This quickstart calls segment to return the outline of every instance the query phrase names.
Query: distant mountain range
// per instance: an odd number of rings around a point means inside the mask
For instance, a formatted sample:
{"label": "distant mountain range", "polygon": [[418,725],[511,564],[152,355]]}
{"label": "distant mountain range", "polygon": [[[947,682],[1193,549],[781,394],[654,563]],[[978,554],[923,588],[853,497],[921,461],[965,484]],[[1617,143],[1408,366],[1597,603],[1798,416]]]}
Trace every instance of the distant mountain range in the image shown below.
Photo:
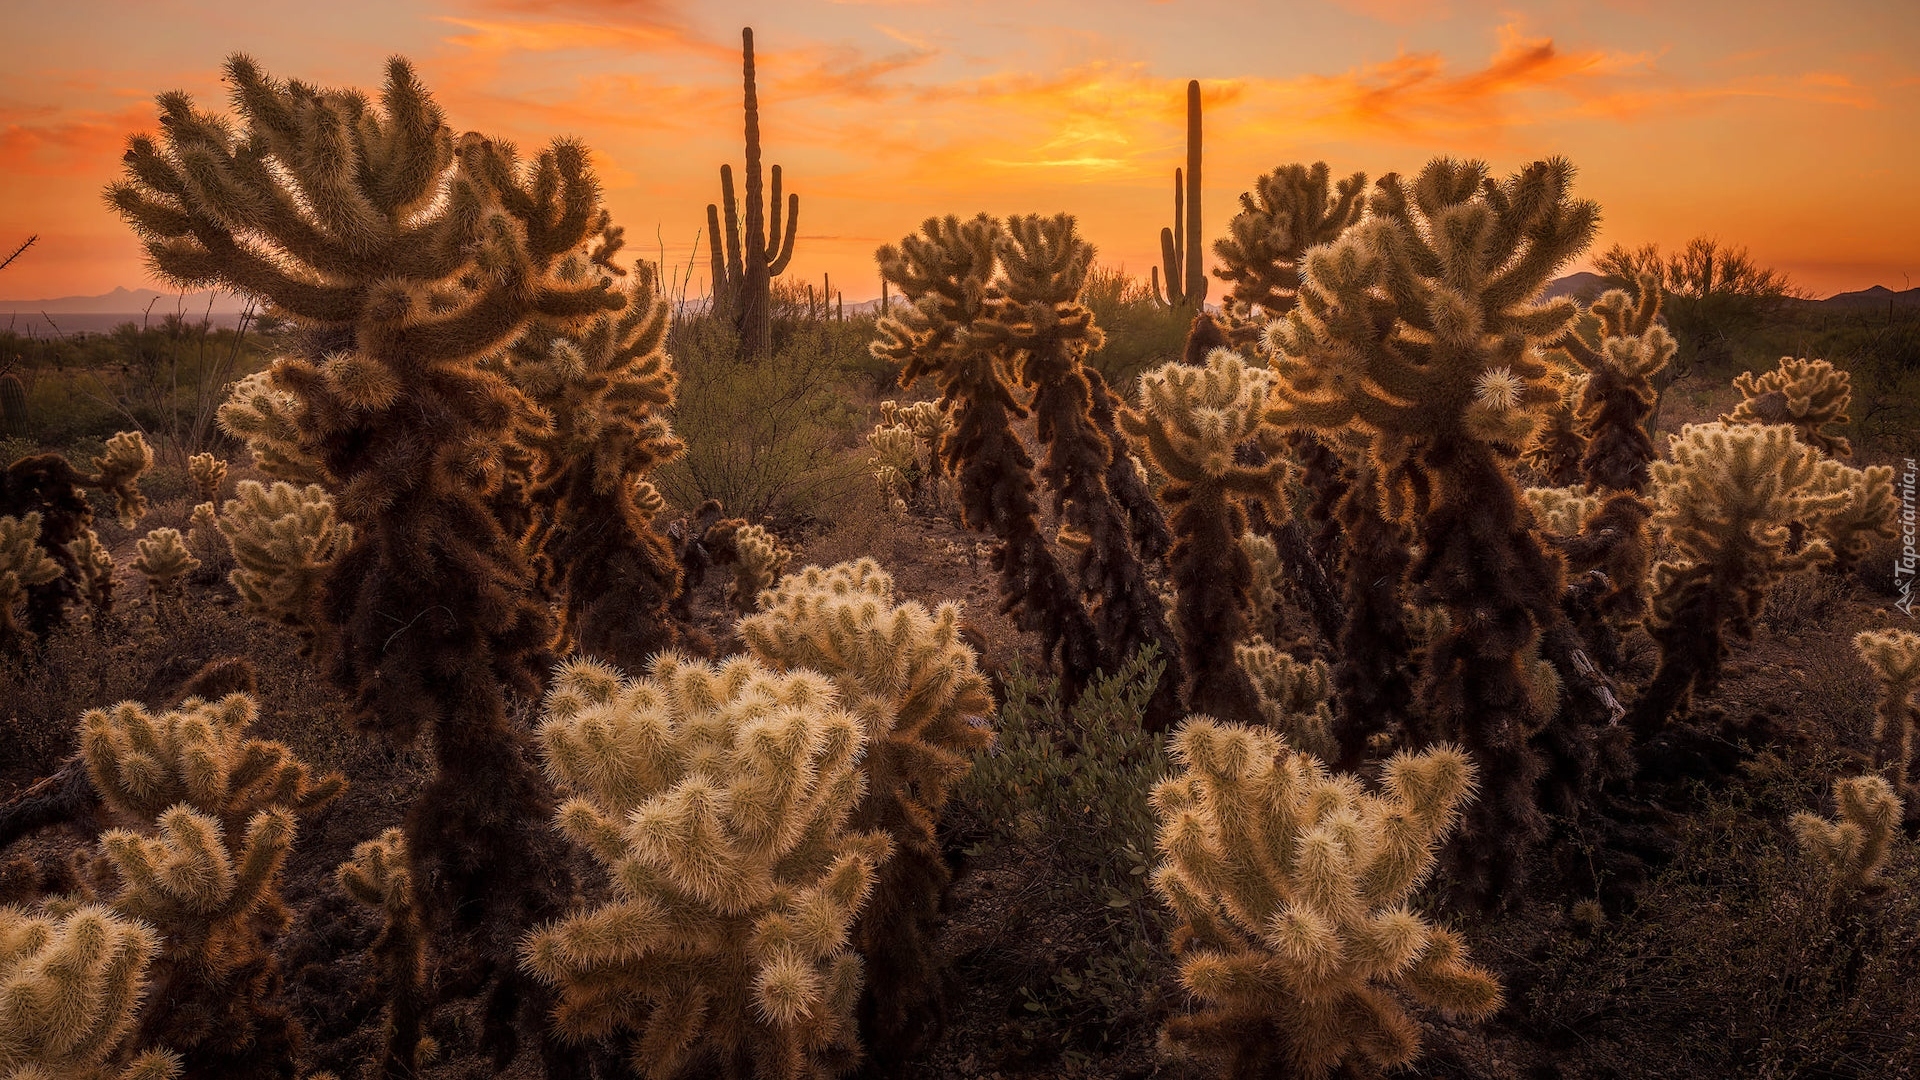
{"label": "distant mountain range", "polygon": [[[248,305],[244,298],[227,292],[164,293],[149,289],[130,290],[120,286],[108,294],[29,300],[0,300],[0,327],[6,326],[8,316],[64,316],[87,316],[85,329],[94,329],[101,317],[117,317],[116,321],[140,321],[143,317],[156,321],[176,312],[195,320],[211,311],[215,325],[229,325]],[[1898,292],[1879,285],[1863,290],[1841,293],[1818,301],[1802,301],[1825,308],[1864,309],[1920,305],[1920,287]],[[1606,288],[1606,279],[1592,272],[1579,272],[1554,280],[1543,293],[1545,297],[1570,296],[1586,300],[1597,296]],[[876,299],[844,305],[849,314],[879,311],[880,302]]]}

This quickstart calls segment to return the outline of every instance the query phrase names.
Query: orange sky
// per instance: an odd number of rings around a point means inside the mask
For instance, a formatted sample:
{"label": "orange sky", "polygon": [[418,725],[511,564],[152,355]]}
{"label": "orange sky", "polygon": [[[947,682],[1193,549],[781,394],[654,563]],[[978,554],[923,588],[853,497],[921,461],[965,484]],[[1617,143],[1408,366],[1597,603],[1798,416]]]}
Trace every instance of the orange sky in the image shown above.
{"label": "orange sky", "polygon": [[[128,134],[154,128],[153,94],[183,88],[205,107],[225,101],[217,70],[228,52],[249,51],[275,76],[376,90],[385,55],[409,55],[454,125],[535,145],[562,133],[587,140],[634,253],[687,265],[724,161],[742,168],[739,27],[755,27],[765,155],[801,197],[800,237],[789,273],[815,282],[827,271],[852,302],[878,294],[872,251],[935,214],[1074,212],[1104,261],[1141,275],[1158,260],[1158,230],[1171,222],[1172,171],[1184,158],[1184,83],[1198,77],[1205,91],[1205,232],[1216,238],[1253,177],[1281,163],[1327,160],[1337,173],[1411,171],[1436,154],[1484,158],[1502,172],[1556,153],[1580,166],[1577,191],[1605,208],[1600,243],[1678,245],[1702,233],[1744,246],[1817,296],[1879,284],[1903,289],[1920,263],[1920,6],[1906,0],[1816,5],[1763,1],[1561,0],[1502,6],[1473,0],[1103,0],[787,0],[778,4],[676,0],[353,0],[119,4],[66,0],[57,4],[11,4],[0,49],[0,247],[39,233],[41,242],[0,275],[0,297],[36,299],[151,285],[132,235],[101,201]],[[689,292],[706,290],[704,238]]]}

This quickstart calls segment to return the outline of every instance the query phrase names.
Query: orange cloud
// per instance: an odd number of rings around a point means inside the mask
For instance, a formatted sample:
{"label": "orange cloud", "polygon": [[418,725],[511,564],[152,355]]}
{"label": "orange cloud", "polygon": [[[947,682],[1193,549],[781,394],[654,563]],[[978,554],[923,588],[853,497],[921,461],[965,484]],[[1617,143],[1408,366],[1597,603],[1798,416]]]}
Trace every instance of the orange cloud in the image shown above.
{"label": "orange cloud", "polygon": [[49,177],[99,177],[121,154],[128,134],[155,128],[155,113],[151,105],[139,105],[112,112],[69,110],[51,106],[0,109],[0,173]]}

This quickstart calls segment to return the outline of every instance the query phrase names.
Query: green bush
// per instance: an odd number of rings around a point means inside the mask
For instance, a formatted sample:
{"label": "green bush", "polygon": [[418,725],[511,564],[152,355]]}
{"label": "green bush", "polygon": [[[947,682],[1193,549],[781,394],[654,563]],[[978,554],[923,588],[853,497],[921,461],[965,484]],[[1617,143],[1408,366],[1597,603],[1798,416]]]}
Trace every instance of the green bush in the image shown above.
{"label": "green bush", "polygon": [[1119,397],[1132,401],[1141,372],[1181,357],[1190,316],[1182,310],[1165,308],[1153,299],[1150,285],[1119,270],[1096,265],[1088,274],[1080,302],[1094,313],[1095,321],[1105,334],[1104,344],[1090,354],[1086,363],[1100,371]]}
{"label": "green bush", "polygon": [[796,324],[784,335],[776,334],[773,357],[763,362],[734,360],[733,332],[716,319],[694,318],[677,327],[668,347],[681,377],[671,423],[688,448],[686,454],[655,473],[655,482],[674,505],[689,510],[709,498],[720,500],[728,514],[789,526],[814,520],[835,501],[853,495],[862,479],[860,461],[846,453],[861,441],[863,417],[846,392],[841,364],[842,334],[822,320]]}
{"label": "green bush", "polygon": [[1170,772],[1162,737],[1144,732],[1141,717],[1165,666],[1148,647],[1113,675],[1096,677],[1070,709],[1063,704],[1058,681],[1044,687],[1016,661],[1008,670],[996,746],[978,756],[958,794],[965,811],[975,816],[984,838],[968,854],[992,852],[1024,868],[1023,874],[1042,889],[1040,917],[1052,927],[1056,945],[1051,966],[1015,989],[1026,1011],[1042,1014],[1066,1026],[1109,1026],[1152,1001],[1151,987],[1168,966],[1164,942],[1171,920],[1147,884],[1155,858],[1156,817],[1148,800],[1153,786]]}

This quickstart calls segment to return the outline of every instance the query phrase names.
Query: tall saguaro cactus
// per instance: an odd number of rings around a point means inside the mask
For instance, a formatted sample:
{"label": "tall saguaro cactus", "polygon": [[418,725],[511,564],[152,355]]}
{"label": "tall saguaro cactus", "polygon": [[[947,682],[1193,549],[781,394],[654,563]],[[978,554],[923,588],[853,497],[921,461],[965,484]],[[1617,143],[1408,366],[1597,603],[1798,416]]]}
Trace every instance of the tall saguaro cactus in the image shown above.
{"label": "tall saguaro cactus", "polygon": [[746,158],[744,222],[735,194],[731,165],[721,165],[724,216],[723,232],[720,206],[708,204],[714,307],[729,310],[740,335],[742,357],[767,354],[770,340],[770,282],[788,266],[796,237],[799,195],[787,195],[785,233],[781,235],[781,166],[771,166],[771,199],[763,201],[759,115],[751,28],[742,28]]}
{"label": "tall saguaro cactus", "polygon": [[1200,86],[1196,79],[1188,83],[1187,147],[1185,172],[1176,168],[1174,187],[1174,224],[1161,230],[1161,249],[1166,278],[1165,296],[1161,294],[1159,268],[1151,271],[1154,298],[1170,307],[1201,307],[1208,291],[1201,223],[1201,163],[1202,147]]}

